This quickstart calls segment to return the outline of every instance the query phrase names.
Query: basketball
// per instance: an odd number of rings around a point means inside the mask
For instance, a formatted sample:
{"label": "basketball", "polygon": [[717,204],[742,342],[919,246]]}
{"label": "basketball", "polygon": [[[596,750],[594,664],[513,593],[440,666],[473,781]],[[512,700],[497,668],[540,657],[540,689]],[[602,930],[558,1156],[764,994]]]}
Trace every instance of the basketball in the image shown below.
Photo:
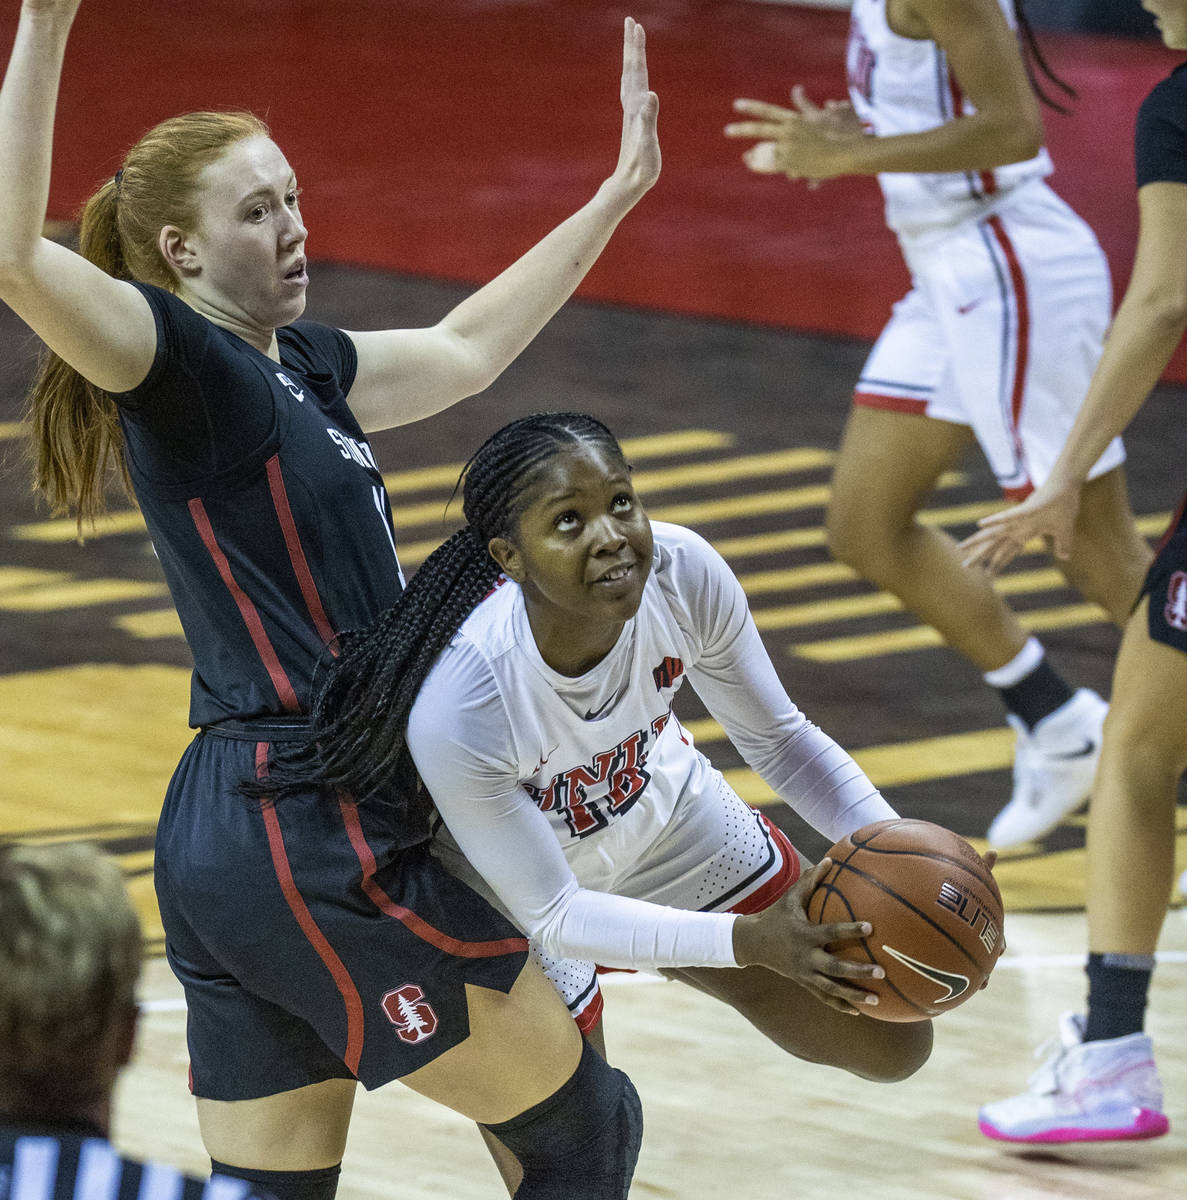
{"label": "basketball", "polygon": [[990,974],[1003,948],[1003,906],[999,888],[981,857],[964,839],[935,823],[912,819],[893,819],[870,824],[842,839],[827,852],[833,863],[808,900],[807,915],[816,923],[867,921],[874,927],[870,936],[828,948],[839,958],[882,965],[886,978],[862,984],[879,996],[879,1005],[861,1011],[877,1020],[899,1022],[918,1021],[942,1015],[973,997]]}

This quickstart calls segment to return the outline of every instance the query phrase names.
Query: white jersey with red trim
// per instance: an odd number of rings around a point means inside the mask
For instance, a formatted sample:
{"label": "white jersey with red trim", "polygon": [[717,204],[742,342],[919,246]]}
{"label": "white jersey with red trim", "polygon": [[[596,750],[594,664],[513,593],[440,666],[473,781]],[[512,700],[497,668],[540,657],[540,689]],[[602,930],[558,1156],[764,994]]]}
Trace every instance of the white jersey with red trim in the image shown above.
{"label": "white jersey with red trim", "polygon": [[547,952],[622,967],[733,965],[732,915],[679,910],[631,897],[632,882],[647,873],[678,810],[720,800],[721,778],[672,711],[672,699],[687,678],[752,768],[808,822],[831,840],[895,813],[848,754],[801,713],[787,696],[755,628],[743,590],[728,566],[704,539],[682,527],[654,522],[655,555],[639,609],[607,657],[580,678],[563,676],[545,664],[533,639],[520,588],[505,578],[472,613],[432,669],[409,716],[408,747],[453,840],[516,922]]}
{"label": "white jersey with red trim", "polygon": [[[853,0],[847,54],[848,93],[858,118],[877,136],[922,133],[976,110],[962,93],[943,51],[934,41],[905,38],[895,33],[888,24],[885,0]],[[908,238],[983,217],[994,211],[1003,194],[1026,181],[1046,178],[1054,168],[1045,147],[1034,158],[985,171],[930,173],[882,173],[878,177],[886,202],[886,222],[892,230]],[[1012,29],[1015,24],[1011,0],[998,1]]]}

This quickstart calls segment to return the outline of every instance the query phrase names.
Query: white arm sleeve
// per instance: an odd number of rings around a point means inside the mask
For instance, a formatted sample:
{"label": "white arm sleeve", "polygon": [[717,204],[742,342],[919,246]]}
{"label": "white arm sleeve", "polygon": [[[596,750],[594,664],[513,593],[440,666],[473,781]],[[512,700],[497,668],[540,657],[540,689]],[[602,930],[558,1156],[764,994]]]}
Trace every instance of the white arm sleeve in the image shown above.
{"label": "white arm sleeve", "polygon": [[547,819],[520,784],[511,728],[497,688],[482,656],[465,639],[458,639],[441,655],[421,689],[408,720],[408,747],[418,770],[459,848],[525,932],[553,955],[591,959],[604,966],[650,969],[684,966],[736,966],[732,938],[735,915],[691,912],[580,887]]}
{"label": "white arm sleeve", "polygon": [[802,818],[833,842],[862,826],[898,815],[848,753],[803,714],[789,698],[775,670],[751,616],[744,591],[723,558],[697,534],[685,534],[672,559],[672,590],[683,599],[689,619],[701,639],[702,654],[688,676],[712,716],[720,723],[749,766]]}

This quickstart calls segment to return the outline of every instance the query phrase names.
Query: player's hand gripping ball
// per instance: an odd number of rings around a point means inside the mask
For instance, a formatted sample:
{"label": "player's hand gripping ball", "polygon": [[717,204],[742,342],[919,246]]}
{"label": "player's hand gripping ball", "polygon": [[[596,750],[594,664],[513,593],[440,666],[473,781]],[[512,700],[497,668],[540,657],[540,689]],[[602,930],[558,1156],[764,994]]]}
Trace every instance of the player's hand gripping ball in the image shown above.
{"label": "player's hand gripping ball", "polygon": [[984,985],[1004,947],[1002,897],[987,864],[963,838],[940,826],[923,820],[895,819],[870,824],[838,842],[827,853],[834,863],[808,899],[807,916],[816,923],[867,921],[874,927],[869,937],[828,948],[837,957],[882,965],[886,978],[863,984],[879,996],[879,1004],[868,1009],[868,1015],[883,1021],[912,1022],[939,1016],[965,1002]]}

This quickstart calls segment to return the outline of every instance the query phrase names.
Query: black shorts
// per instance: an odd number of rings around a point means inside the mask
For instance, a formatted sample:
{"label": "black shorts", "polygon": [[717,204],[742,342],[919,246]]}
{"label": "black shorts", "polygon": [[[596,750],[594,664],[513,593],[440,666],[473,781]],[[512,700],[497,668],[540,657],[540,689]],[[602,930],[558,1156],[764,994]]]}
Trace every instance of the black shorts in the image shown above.
{"label": "black shorts", "polygon": [[466,983],[508,992],[526,964],[527,941],[508,921],[430,856],[426,843],[402,847],[382,809],[327,795],[301,794],[270,805],[247,800],[236,790],[270,754],[266,730],[239,726],[237,737],[200,732],[185,752],[168,791],[157,834],[155,876],[169,962],[186,991],[192,1091],[201,1097],[218,1100],[254,1099],[333,1078],[356,1078],[370,1089],[416,1070],[469,1036]]}
{"label": "black shorts", "polygon": [[1185,497],[1170,525],[1157,547],[1156,555],[1144,583],[1141,596],[1149,595],[1148,616],[1148,631],[1152,640],[1187,654],[1187,497]]}

